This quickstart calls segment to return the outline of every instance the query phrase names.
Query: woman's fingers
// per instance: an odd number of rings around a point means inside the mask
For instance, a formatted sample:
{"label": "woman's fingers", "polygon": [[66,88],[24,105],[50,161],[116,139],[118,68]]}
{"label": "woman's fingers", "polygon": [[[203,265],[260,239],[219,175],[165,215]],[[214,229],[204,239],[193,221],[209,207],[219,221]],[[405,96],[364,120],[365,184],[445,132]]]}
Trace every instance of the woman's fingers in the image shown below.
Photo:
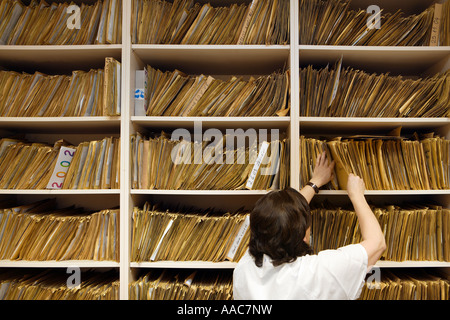
{"label": "woman's fingers", "polygon": [[316,160],[315,168],[316,167],[322,167],[326,168],[331,169],[335,166],[335,162],[334,160],[330,162],[327,158],[326,153],[327,152],[321,152],[323,153],[319,154]]}
{"label": "woman's fingers", "polygon": [[335,165],[335,161],[333,161],[335,160],[331,161],[330,166],[329,164],[330,169],[333,169]]}
{"label": "woman's fingers", "polygon": [[321,155],[319,155],[316,159],[315,167],[317,168],[318,166],[319,168],[320,162]]}
{"label": "woman's fingers", "polygon": [[316,166],[323,166],[326,162],[326,156],[325,152],[322,152],[317,158],[316,162]]}

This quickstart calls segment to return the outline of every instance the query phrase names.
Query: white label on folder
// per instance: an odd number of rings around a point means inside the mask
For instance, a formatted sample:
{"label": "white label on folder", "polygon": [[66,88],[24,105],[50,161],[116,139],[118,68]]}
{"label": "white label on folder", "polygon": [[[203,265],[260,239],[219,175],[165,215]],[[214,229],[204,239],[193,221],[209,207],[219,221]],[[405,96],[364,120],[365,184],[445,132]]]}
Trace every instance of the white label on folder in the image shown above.
{"label": "white label on folder", "polygon": [[196,274],[196,271],[195,271],[187,277],[184,282],[185,285],[190,286],[191,286],[192,283]]}
{"label": "white label on folder", "polygon": [[434,15],[433,19],[431,36],[430,41],[430,46],[437,46],[439,45],[439,41],[440,27],[442,19],[442,4],[436,3],[435,6]]}
{"label": "white label on folder", "polygon": [[264,141],[261,146],[259,153],[252,170],[247,181],[246,188],[251,189],[255,180],[257,174],[260,166],[265,155],[268,149],[269,143],[265,141]]}
{"label": "white label on folder", "polygon": [[150,258],[151,261],[155,261],[154,260],[158,252],[164,238],[166,234],[167,234],[171,227],[173,223],[173,220],[170,220],[169,223],[166,228],[158,244],[151,257]]}
{"label": "white label on folder", "polygon": [[[204,94],[213,81],[215,79],[211,76],[208,76],[204,83],[201,86],[187,108],[185,112],[186,115],[188,115],[193,109]],[[199,78],[200,82],[201,81],[203,80],[203,76],[202,74]]]}
{"label": "white label on folder", "polygon": [[68,170],[71,163],[74,155],[76,151],[76,149],[64,147],[61,147],[57,160],[57,162],[52,175],[47,186],[47,189],[62,189],[63,184]]}
{"label": "white label on folder", "polygon": [[247,31],[256,6],[256,4],[258,0],[253,0],[250,5],[248,9],[248,13],[244,21],[244,23],[237,44],[239,45],[243,44],[245,35]]}
{"label": "white label on folder", "polygon": [[236,252],[240,245],[244,236],[247,231],[249,226],[250,226],[250,217],[251,216],[247,215],[237,234],[231,247],[227,255],[227,259],[231,261],[234,260],[234,255],[235,257]]}

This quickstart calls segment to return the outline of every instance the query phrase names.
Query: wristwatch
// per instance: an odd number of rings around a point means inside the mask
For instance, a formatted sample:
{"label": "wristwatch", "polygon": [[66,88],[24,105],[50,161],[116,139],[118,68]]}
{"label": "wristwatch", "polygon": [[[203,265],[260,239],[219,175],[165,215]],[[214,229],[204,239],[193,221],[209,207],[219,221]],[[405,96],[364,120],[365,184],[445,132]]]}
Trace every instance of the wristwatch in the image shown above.
{"label": "wristwatch", "polygon": [[314,189],[315,193],[319,193],[319,189],[317,185],[311,182],[308,182],[306,185],[310,186]]}

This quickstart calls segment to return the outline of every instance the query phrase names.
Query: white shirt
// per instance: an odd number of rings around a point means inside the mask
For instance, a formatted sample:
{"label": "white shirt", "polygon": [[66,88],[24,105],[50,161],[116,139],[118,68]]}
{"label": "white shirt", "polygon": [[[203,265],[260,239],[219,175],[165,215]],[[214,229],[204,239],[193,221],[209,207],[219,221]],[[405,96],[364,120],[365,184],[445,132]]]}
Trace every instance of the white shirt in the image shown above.
{"label": "white shirt", "polygon": [[366,250],[361,244],[353,244],[334,250],[324,250],[315,255],[306,255],[298,258],[293,262],[274,267],[269,257],[264,254],[262,267],[257,267],[252,256],[247,251],[234,270],[233,279],[233,292],[235,300],[314,300],[333,299],[337,300],[348,299],[357,299],[361,293],[367,271],[368,257]]}

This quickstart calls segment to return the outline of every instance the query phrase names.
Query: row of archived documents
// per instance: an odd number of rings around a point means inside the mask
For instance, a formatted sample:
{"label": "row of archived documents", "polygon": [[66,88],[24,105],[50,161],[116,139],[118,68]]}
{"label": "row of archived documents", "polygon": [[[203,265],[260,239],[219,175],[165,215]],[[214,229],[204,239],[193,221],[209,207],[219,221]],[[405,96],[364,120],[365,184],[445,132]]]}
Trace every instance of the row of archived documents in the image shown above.
{"label": "row of archived documents", "polygon": [[52,145],[45,143],[34,143],[19,139],[4,138],[0,140],[0,162],[1,166],[0,173],[0,189],[118,189],[120,184],[120,138],[108,137],[101,140],[87,141],[74,146],[62,139],[57,141]]}
{"label": "row of archived documents", "polygon": [[19,0],[4,0],[0,5],[0,45],[74,45],[97,44],[116,44],[122,42],[122,0],[100,0],[86,4],[82,2],[80,6],[68,2],[48,4],[44,1],[31,1],[30,5],[25,5]]}
{"label": "row of archived documents", "polygon": [[[282,189],[290,185],[290,157],[291,139],[280,136],[270,140],[256,134],[246,142],[245,135],[229,134],[219,135],[213,143],[209,141],[193,141],[171,137],[165,132],[145,136],[139,133],[131,135],[130,166],[132,189],[179,190],[265,190]],[[311,178],[316,159],[320,153],[326,152],[329,159],[335,161],[335,178],[324,189],[345,190],[348,175],[352,173],[364,178],[367,190],[441,190],[450,189],[449,179],[450,171],[449,147],[450,140],[430,133],[423,135],[414,134],[410,140],[398,135],[374,136],[351,136],[346,138],[320,139],[300,137],[300,180],[302,187]],[[13,138],[0,138],[0,189],[20,190],[65,189],[120,189],[120,138],[108,137],[101,140],[86,141],[75,145],[60,139],[52,145]]]}
{"label": "row of archived documents", "polygon": [[[450,103],[447,98],[450,90],[450,71],[423,78],[414,78],[391,75],[387,73],[370,73],[350,67],[344,67],[342,58],[333,65],[320,68],[309,66],[300,68],[299,101],[300,116],[313,117],[391,117],[395,118],[408,117],[450,117]],[[134,108],[134,115],[141,116],[264,117],[289,116],[291,107],[291,70],[279,70],[268,75],[250,76],[214,76],[205,74],[195,75],[186,74],[181,70],[163,70],[147,65],[144,70],[136,71],[136,92]],[[113,58],[106,58],[104,69],[92,69],[88,71],[74,70],[71,75],[48,75],[41,72],[30,74],[4,70],[0,72],[0,96],[5,98],[0,100],[0,117],[52,117],[117,116],[121,115],[121,63]]]}
{"label": "row of archived documents", "polygon": [[[58,208],[52,198],[29,204],[11,206],[9,202],[0,203],[0,260],[23,261],[61,261],[66,260],[119,261],[119,209],[107,209],[95,212],[75,207]],[[246,251],[250,235],[249,211],[224,212],[218,209],[172,208],[163,207],[146,203],[143,208],[134,207],[131,219],[131,236],[130,256],[132,262],[175,261],[207,261],[212,262],[239,261]],[[385,236],[387,247],[380,259],[388,261],[450,261],[450,210],[434,204],[410,204],[400,206],[373,206],[373,211],[380,224]],[[328,249],[334,249],[361,241],[361,236],[355,212],[350,208],[342,208],[329,205],[312,208],[311,245],[315,253]]]}
{"label": "row of archived documents", "polygon": [[[371,73],[348,66],[343,66],[344,58],[342,58],[333,65],[320,68],[310,65],[299,69],[299,104],[300,116],[331,117],[449,117],[449,103],[447,98],[450,88],[450,72],[443,72],[424,78],[415,78],[391,75],[387,73]],[[144,99],[135,105],[135,115],[166,116],[287,116],[291,107],[290,70],[275,72],[271,75],[246,78],[239,76],[228,77],[224,80],[208,75],[189,75],[180,70],[164,71],[148,65],[138,79],[142,79],[140,85],[144,92]]]}
{"label": "row of archived documents", "polygon": [[[254,0],[249,4],[232,4],[226,7],[214,7],[209,4],[201,5],[188,0],[176,1],[172,4],[164,1],[150,0],[134,0],[133,4],[132,21],[132,43],[144,44],[264,44],[268,45],[277,44],[281,45],[289,43],[290,31],[290,15],[289,0],[270,1],[266,0]],[[298,13],[299,43],[315,45],[404,46],[448,45],[450,39],[448,35],[450,6],[448,1],[443,4],[432,5],[420,14],[405,16],[401,9],[393,13],[378,12],[374,18],[367,8],[351,9],[349,0],[300,0]],[[149,25],[138,23],[151,16]],[[369,22],[378,21],[368,28]]]}
{"label": "row of archived documents", "polygon": [[[73,287],[67,284],[67,273],[56,270],[47,271],[29,270],[14,270],[0,272],[0,300],[119,300],[119,273],[111,271],[106,272],[90,271],[83,272],[81,276],[82,282],[77,286]],[[232,300],[233,294],[232,275],[230,271],[190,270],[162,269],[154,269],[143,272],[137,279],[129,284],[129,300]],[[450,280],[447,275],[440,271],[431,269],[425,270],[394,270],[382,269],[379,282],[367,281],[363,287],[359,300],[448,300]]]}
{"label": "row of archived documents", "polygon": [[[12,206],[9,201],[1,203],[0,220],[0,244],[2,259],[31,259],[35,260],[62,259],[118,260],[118,210],[104,210],[93,213],[74,208],[56,209],[53,199],[25,205]],[[207,210],[168,209],[146,203],[142,209],[136,207],[132,215],[131,261],[189,260],[220,261],[227,260],[238,261],[245,250],[248,240],[248,212],[221,213]],[[450,211],[434,205],[427,206],[415,204],[401,207],[372,208],[386,236],[387,248],[381,259],[388,260],[407,259],[428,260],[433,259],[449,261],[448,254]],[[0,271],[0,300],[18,300],[55,299],[70,300],[93,299],[119,300],[119,279],[117,271],[83,271],[80,284],[71,287],[66,271],[50,270],[5,269]],[[140,273],[129,285],[129,299],[175,300],[232,299],[232,280],[231,271],[217,270],[201,270],[153,269],[149,272],[141,268]],[[438,269],[426,269],[381,269],[379,281],[375,283],[368,279],[362,291],[360,299],[376,300],[413,299],[449,300],[449,276]],[[312,221],[311,244],[315,252],[338,247],[360,240],[355,213],[349,209],[322,207],[312,209]]]}
{"label": "row of archived documents", "polygon": [[[211,144],[205,141],[173,140],[165,133],[147,137],[138,133],[132,136],[131,152],[133,161],[131,167],[132,187],[136,189],[201,190],[233,190],[252,189],[256,190],[281,189],[289,186],[290,176],[290,139],[282,137],[270,142],[250,138],[249,145],[234,147],[235,139],[239,143],[243,135],[227,134],[220,136]],[[450,141],[432,133],[423,135],[414,134],[410,140],[397,134],[384,136],[362,135],[321,139],[300,137],[300,177],[302,186],[308,182],[312,175],[316,159],[320,153],[327,152],[328,159],[336,161],[334,180],[324,188],[345,191],[348,174],[352,173],[364,178],[367,190],[430,190],[449,189],[450,162],[449,155]]]}
{"label": "row of archived documents", "polygon": [[[219,6],[188,0],[165,1],[157,0],[132,0],[131,33],[132,42],[138,44],[249,44],[282,45],[290,42],[290,0],[255,0]],[[414,46],[449,45],[449,13],[450,7],[449,2],[434,4],[419,14],[405,15],[400,9],[395,12],[380,11],[374,15],[367,8],[351,9],[349,0],[300,0],[299,5],[299,44],[327,45]],[[34,1],[26,7],[20,0],[5,0],[0,7],[0,44],[15,45],[63,45],[116,44],[122,42],[122,0],[106,0],[75,6],[71,3],[48,4]]]}
{"label": "row of archived documents", "polygon": [[65,117],[88,116],[116,116],[121,114],[121,62],[109,57],[105,61],[104,69],[92,69],[88,71],[76,70],[70,75],[48,75],[38,71],[32,74],[9,71],[0,71],[0,96],[4,97],[0,103],[0,116],[5,117]]}

